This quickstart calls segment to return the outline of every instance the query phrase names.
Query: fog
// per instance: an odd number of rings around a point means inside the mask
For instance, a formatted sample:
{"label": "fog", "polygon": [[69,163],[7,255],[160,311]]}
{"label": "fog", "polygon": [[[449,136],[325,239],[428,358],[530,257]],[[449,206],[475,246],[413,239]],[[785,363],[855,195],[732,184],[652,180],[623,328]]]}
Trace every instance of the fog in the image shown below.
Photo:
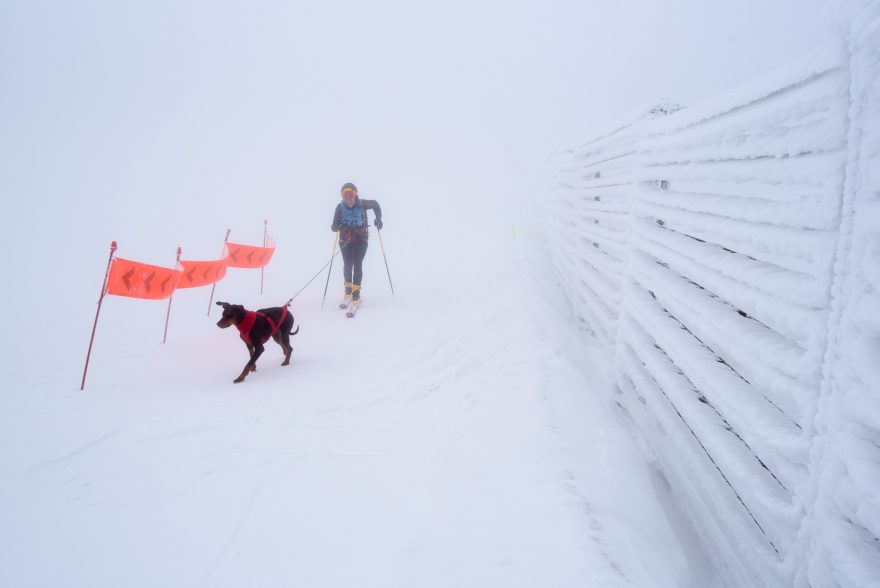
{"label": "fog", "polygon": [[[0,187],[5,207],[1,238],[9,248],[29,244],[28,267],[37,259],[97,273],[109,239],[118,239],[129,257],[166,264],[179,243],[193,257],[214,257],[226,226],[235,226],[241,241],[260,239],[263,219],[269,217],[279,242],[304,273],[321,264],[331,239],[327,227],[341,183],[355,180],[364,196],[380,199],[386,208],[389,236],[402,248],[439,223],[465,231],[492,225],[498,206],[506,224],[530,222],[523,197],[542,193],[542,171],[552,152],[577,143],[593,129],[661,96],[686,104],[730,88],[822,44],[828,38],[821,11],[825,0],[653,1],[367,2],[6,2],[0,4]],[[101,216],[101,230],[81,230],[82,218]]]}

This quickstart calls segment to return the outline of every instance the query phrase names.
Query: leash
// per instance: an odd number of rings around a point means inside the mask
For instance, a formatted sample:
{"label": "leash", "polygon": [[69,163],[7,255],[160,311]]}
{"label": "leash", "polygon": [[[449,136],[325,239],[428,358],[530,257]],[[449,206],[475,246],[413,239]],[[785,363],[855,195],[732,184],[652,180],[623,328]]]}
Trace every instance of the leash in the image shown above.
{"label": "leash", "polygon": [[289,307],[295,298],[307,288],[314,280],[320,276],[325,269],[332,263],[334,258],[339,254],[339,251],[335,251],[333,255],[309,281],[298,291],[290,298],[284,306]]}

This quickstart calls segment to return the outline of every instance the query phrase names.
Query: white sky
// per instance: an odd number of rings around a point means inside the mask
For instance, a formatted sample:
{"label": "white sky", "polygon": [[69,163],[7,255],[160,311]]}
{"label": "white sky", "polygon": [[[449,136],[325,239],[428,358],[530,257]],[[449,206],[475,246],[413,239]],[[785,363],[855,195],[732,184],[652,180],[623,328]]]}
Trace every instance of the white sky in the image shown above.
{"label": "white sky", "polygon": [[3,235],[27,225],[27,215],[92,215],[106,202],[119,212],[137,213],[143,221],[165,219],[169,205],[184,219],[246,201],[255,217],[296,211],[298,198],[321,198],[332,204],[342,181],[355,180],[373,197],[442,196],[456,190],[517,190],[553,151],[575,144],[595,128],[661,96],[687,104],[742,83],[824,43],[828,35],[821,12],[826,0],[764,0],[470,1],[420,2],[388,0],[365,2],[72,1],[0,0],[0,193],[13,204]]}

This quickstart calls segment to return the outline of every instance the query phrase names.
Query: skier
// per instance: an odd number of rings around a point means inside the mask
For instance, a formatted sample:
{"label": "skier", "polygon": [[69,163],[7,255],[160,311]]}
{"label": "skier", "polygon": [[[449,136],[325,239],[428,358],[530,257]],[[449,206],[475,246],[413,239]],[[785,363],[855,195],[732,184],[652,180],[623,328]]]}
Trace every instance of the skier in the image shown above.
{"label": "skier", "polygon": [[363,271],[362,266],[368,244],[368,221],[366,211],[373,210],[375,215],[374,225],[379,231],[383,228],[381,208],[376,200],[360,200],[355,184],[349,182],[343,185],[341,191],[342,201],[336,206],[331,230],[339,232],[339,240],[342,256],[345,287],[345,299],[341,307],[346,309],[350,305],[357,307],[360,303],[360,295]]}

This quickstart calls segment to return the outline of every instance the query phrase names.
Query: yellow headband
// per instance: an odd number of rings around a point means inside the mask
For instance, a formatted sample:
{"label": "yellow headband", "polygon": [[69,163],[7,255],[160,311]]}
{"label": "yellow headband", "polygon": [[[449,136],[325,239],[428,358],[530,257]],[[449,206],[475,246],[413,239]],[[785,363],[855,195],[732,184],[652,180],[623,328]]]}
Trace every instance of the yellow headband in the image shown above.
{"label": "yellow headband", "polygon": [[342,191],[343,194],[350,193],[354,193],[355,191],[356,190],[349,188],[347,188],[343,190]]}

